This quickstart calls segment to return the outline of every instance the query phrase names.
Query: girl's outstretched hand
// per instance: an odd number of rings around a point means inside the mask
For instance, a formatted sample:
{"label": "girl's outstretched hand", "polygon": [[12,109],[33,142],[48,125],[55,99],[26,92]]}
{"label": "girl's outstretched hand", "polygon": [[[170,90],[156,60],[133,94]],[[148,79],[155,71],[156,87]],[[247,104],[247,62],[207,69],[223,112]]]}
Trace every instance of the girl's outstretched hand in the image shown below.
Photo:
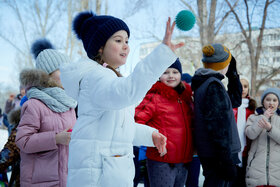
{"label": "girl's outstretched hand", "polygon": [[157,148],[159,153],[160,153],[160,156],[164,156],[167,152],[166,147],[166,142],[167,138],[165,136],[158,132],[154,131],[152,134],[152,136],[153,142],[156,147]]}
{"label": "girl's outstretched hand", "polygon": [[184,42],[181,42],[177,44],[173,44],[171,41],[172,36],[175,25],[175,21],[174,21],[171,26],[171,18],[169,17],[167,22],[166,25],[166,29],[164,38],[162,43],[166,45],[174,52],[176,49],[181,47],[184,46]]}

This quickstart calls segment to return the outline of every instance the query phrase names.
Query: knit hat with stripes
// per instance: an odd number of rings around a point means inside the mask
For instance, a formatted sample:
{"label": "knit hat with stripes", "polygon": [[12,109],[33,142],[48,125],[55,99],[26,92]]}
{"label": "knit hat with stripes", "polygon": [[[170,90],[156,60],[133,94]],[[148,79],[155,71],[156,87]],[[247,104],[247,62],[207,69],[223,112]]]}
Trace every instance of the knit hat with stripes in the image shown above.
{"label": "knit hat with stripes", "polygon": [[203,47],[202,52],[203,52],[203,56],[202,61],[205,68],[209,68],[214,70],[216,71],[221,70],[228,66],[232,58],[231,54],[228,48],[221,44],[210,44],[212,45],[207,45]]}
{"label": "knit hat with stripes", "polygon": [[46,39],[40,39],[36,41],[35,41],[32,46],[31,49],[36,61],[36,68],[44,71],[49,74],[50,74],[59,69],[60,65],[64,63],[68,63],[70,62],[70,58],[68,56],[61,53],[54,49],[54,48],[50,42]]}

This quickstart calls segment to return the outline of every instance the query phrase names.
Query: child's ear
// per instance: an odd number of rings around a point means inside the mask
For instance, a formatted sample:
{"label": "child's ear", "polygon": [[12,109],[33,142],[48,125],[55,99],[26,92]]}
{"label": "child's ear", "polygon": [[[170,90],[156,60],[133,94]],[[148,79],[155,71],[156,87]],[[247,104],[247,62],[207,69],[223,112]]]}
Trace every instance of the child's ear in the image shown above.
{"label": "child's ear", "polygon": [[103,52],[103,48],[101,47],[98,51],[99,54],[102,54]]}

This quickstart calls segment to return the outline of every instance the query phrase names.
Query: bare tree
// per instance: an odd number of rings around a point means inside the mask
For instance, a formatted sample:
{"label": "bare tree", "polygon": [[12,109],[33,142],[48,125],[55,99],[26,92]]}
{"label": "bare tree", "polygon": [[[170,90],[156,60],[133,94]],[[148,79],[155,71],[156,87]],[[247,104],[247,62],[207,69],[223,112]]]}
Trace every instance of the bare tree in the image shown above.
{"label": "bare tree", "polygon": [[[0,33],[0,37],[12,46],[13,46],[16,52],[17,56],[20,56],[20,61],[17,61],[18,67],[25,65],[22,67],[33,67],[32,57],[30,51],[30,46],[34,39],[39,36],[46,37],[51,32],[61,16],[62,12],[62,4],[53,3],[55,1],[47,0],[44,5],[40,4],[39,2],[35,0],[27,2],[21,2],[21,6],[18,6],[18,2],[15,0],[4,0],[4,3],[12,10],[13,14],[16,18],[18,27],[14,31],[2,29],[2,32]],[[18,39],[17,35],[20,36],[21,40]],[[20,69],[17,70],[20,71]]]}
{"label": "bare tree", "polygon": [[[259,64],[260,54],[261,54],[263,38],[265,26],[267,20],[268,8],[276,1],[274,0],[265,0],[265,2],[263,5],[262,21],[259,29],[259,33],[257,39],[257,43],[255,47],[252,36],[252,22],[253,12],[250,12],[250,8],[247,0],[243,0],[246,12],[246,26],[242,22],[238,14],[235,9],[228,0],[226,0],[226,1],[238,24],[242,33],[243,37],[244,37],[249,51],[251,70],[251,92],[252,96],[255,96],[258,91],[258,90],[262,84],[263,84],[279,73],[280,73],[279,68],[273,70],[269,73],[267,75],[264,80],[257,81],[257,75]],[[258,1],[254,1],[256,3],[251,6],[257,6]],[[248,30],[244,29],[248,26]]]}
{"label": "bare tree", "polygon": [[[197,25],[199,26],[200,40],[201,46],[208,44],[214,43],[216,35],[218,35],[218,34],[225,23],[225,21],[229,15],[230,11],[226,10],[225,10],[219,15],[220,19],[217,18],[217,6],[218,1],[216,0],[211,0],[210,4],[210,8],[206,5],[208,5],[207,0],[197,0],[197,5],[196,3],[197,11],[195,11],[195,10],[191,4],[189,4],[189,2],[185,0],[180,0],[182,3],[184,5],[194,13],[196,17],[197,21]],[[221,2],[219,7],[220,9],[224,7],[222,3]],[[234,7],[236,6],[238,1],[236,1],[236,3],[232,6]]]}

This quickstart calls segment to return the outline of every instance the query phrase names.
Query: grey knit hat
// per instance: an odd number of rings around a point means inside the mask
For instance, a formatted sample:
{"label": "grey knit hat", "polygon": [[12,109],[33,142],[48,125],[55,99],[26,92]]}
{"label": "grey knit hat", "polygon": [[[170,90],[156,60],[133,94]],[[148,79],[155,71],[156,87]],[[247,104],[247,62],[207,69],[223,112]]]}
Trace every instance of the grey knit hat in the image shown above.
{"label": "grey knit hat", "polygon": [[40,39],[34,42],[31,49],[36,61],[36,68],[44,71],[50,74],[55,71],[59,69],[60,65],[64,63],[68,63],[70,62],[70,58],[68,56],[61,53],[54,49],[51,43],[46,39]]}
{"label": "grey knit hat", "polygon": [[280,102],[280,89],[278,88],[269,88],[265,90],[261,96],[261,103],[263,106],[263,101],[266,96],[271,93],[277,96],[279,104]]}

